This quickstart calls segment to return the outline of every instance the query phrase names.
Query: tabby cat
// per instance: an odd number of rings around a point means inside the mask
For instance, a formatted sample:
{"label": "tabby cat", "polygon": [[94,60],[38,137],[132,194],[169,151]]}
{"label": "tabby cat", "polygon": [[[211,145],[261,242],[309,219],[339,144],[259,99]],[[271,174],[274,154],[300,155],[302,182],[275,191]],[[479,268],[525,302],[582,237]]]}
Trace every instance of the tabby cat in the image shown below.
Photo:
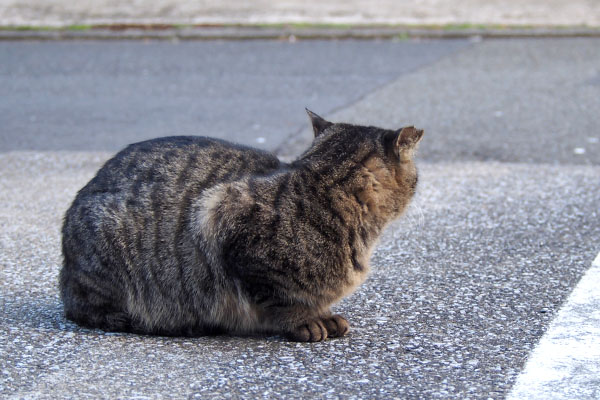
{"label": "tabby cat", "polygon": [[347,319],[331,313],[330,306],[353,291],[367,277],[369,258],[378,237],[386,224],[401,214],[415,193],[417,176],[412,154],[424,131],[412,127],[392,130],[330,122],[307,110],[316,136],[310,148],[291,164],[283,163],[267,152],[205,137],[166,137],[130,145],[108,161],[78,194],[66,214],[62,231],[64,263],[60,275],[60,290],[67,318],[87,327],[148,334],[193,336],[219,332],[237,334],[280,333],[295,341],[317,341],[345,335],[349,329]]}

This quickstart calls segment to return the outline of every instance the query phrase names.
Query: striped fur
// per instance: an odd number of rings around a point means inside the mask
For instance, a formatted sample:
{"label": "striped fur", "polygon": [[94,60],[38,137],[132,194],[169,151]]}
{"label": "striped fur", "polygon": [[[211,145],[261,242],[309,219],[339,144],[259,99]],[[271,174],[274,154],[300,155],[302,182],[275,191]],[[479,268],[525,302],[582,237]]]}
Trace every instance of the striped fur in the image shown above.
{"label": "striped fur", "polygon": [[333,124],[309,112],[316,137],[311,147],[293,163],[285,164],[269,153],[219,140],[199,137],[169,137],[133,144],[108,161],[78,194],[66,214],[63,227],[63,247],[64,263],[60,276],[60,288],[67,318],[85,326],[107,330],[167,335],[198,335],[220,332],[239,334],[281,333],[296,341],[317,341],[346,334],[350,326],[343,317],[331,314],[330,306],[353,291],[367,276],[371,251],[384,226],[402,213],[416,190],[417,175],[411,156],[423,132],[412,127],[395,131],[344,124]]}

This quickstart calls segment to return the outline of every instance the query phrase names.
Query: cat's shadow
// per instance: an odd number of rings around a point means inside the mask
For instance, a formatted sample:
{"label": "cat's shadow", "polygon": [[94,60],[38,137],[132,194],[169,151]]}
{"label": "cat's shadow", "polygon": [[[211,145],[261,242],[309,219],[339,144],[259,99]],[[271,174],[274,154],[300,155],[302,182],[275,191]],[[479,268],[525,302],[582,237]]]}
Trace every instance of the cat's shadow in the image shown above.
{"label": "cat's shadow", "polygon": [[49,330],[66,331],[76,331],[81,329],[77,325],[70,322],[64,317],[63,308],[59,298],[48,295],[49,296],[30,297],[26,298],[19,296],[4,299],[3,311],[2,315],[3,325],[7,325],[15,328]]}
{"label": "cat's shadow", "polygon": [[115,336],[148,339],[178,341],[201,340],[228,342],[242,340],[249,341],[264,341],[272,343],[284,343],[289,342],[281,335],[262,335],[258,334],[248,335],[234,335],[217,332],[196,336],[170,336],[152,335],[124,332],[109,332],[101,330],[82,327],[73,322],[66,319],[64,315],[63,305],[58,297],[48,295],[32,298],[14,297],[10,299],[5,299],[2,312],[2,324],[14,332],[19,330],[28,331],[36,330],[45,332],[68,333],[76,333],[84,335],[101,336]]}

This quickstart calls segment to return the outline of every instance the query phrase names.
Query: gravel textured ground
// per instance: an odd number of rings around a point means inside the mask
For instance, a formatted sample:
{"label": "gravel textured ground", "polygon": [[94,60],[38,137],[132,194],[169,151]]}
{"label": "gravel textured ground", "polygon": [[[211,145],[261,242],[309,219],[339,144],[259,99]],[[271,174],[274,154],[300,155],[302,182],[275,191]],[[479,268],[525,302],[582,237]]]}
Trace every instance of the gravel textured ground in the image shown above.
{"label": "gravel textured ground", "polygon": [[[351,321],[352,329],[348,337],[315,344],[291,344],[278,337],[235,337],[167,338],[106,333],[82,329],[64,319],[56,284],[61,261],[59,232],[62,216],[75,194],[112,153],[105,151],[124,129],[104,138],[97,134],[76,151],[61,151],[56,142],[67,143],[69,136],[59,136],[59,124],[46,126],[59,137],[39,135],[40,148],[16,147],[0,152],[0,396],[8,398],[186,398],[307,398],[505,398],[533,348],[564,301],[597,254],[600,241],[600,175],[597,114],[599,94],[597,40],[483,41],[453,48],[445,58],[415,64],[414,70],[398,69],[399,78],[366,96],[353,93],[347,105],[325,117],[393,127],[411,122],[427,130],[418,156],[421,173],[419,192],[407,216],[389,226],[372,258],[373,274],[357,292],[336,307]],[[4,86],[17,94],[4,108],[12,112],[31,106],[27,92],[51,85],[53,77],[29,76],[26,64],[21,71],[15,62],[9,74],[0,75],[5,84],[20,70],[22,81]],[[299,123],[263,144],[287,157],[297,154],[307,142]],[[19,124],[11,120],[19,129],[1,130],[2,143],[34,143],[35,120]],[[355,42],[318,43],[321,54],[328,54],[327,45],[346,55]],[[48,65],[52,76],[65,84],[54,87],[57,93],[69,84],[58,62]],[[85,127],[104,122],[92,114],[75,116]],[[144,78],[148,85],[162,82],[164,73],[151,73]],[[47,44],[45,60],[61,60],[64,48],[51,57],[52,44]],[[139,81],[129,76],[122,91],[139,88]],[[356,74],[367,74],[369,63],[362,63]],[[266,77],[270,64],[257,62]],[[47,100],[61,99],[56,93],[45,94]],[[286,55],[295,44],[281,44]],[[389,46],[387,50],[401,52],[403,46]],[[97,87],[107,83],[99,72]],[[117,60],[106,45],[106,57]],[[281,110],[281,121],[293,117]],[[169,51],[188,49],[173,44]],[[171,101],[168,90],[162,100]]]}
{"label": "gravel textured ground", "polygon": [[209,398],[268,398],[276,394],[297,398],[312,396],[335,398],[394,397],[503,397],[516,377],[528,354],[557,309],[595,254],[594,245],[600,241],[597,206],[600,202],[600,190],[588,190],[597,184],[600,168],[483,163],[421,164],[422,175],[420,193],[407,217],[389,227],[372,259],[374,273],[364,286],[336,308],[350,319],[353,332],[346,338],[314,344],[289,344],[279,337],[261,338],[214,337],[180,339],[111,334],[81,329],[64,319],[55,285],[60,264],[59,231],[61,216],[77,189],[91,177],[107,153],[46,153],[14,152],[0,156],[0,168],[17,172],[0,177],[1,271],[1,346],[2,396],[49,398],[77,396],[158,398],[170,395]]}

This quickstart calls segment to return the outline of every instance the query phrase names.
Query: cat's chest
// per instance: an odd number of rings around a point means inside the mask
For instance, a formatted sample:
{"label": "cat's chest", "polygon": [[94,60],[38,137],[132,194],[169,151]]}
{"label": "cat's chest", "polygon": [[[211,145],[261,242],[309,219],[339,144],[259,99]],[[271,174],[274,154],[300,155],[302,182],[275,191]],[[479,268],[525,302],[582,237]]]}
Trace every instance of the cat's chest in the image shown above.
{"label": "cat's chest", "polygon": [[369,260],[367,256],[358,257],[346,265],[345,268],[346,275],[343,283],[340,287],[340,292],[338,295],[340,299],[349,295],[355,291],[366,279],[370,271]]}

